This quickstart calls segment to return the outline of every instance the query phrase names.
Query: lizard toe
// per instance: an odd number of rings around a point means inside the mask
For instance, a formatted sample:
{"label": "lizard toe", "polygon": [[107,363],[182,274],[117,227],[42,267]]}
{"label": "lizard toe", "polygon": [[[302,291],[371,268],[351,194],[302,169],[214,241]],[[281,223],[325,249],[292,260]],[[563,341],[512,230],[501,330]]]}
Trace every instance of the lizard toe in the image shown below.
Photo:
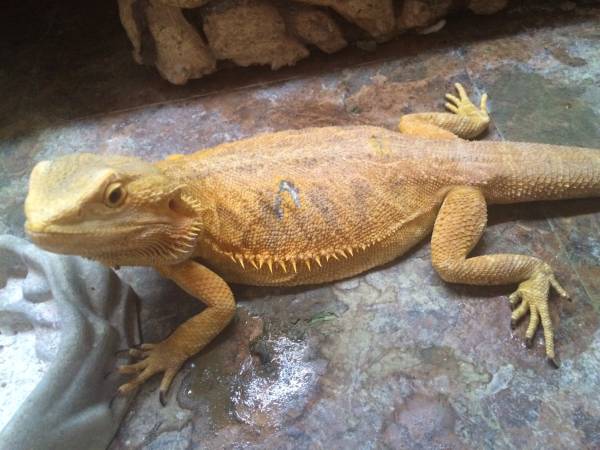
{"label": "lizard toe", "polygon": [[509,298],[511,305],[518,305],[513,311],[511,315],[511,324],[515,324],[529,312],[529,323],[526,330],[525,339],[526,346],[530,348],[533,346],[535,334],[537,330],[541,325],[543,331],[546,357],[551,364],[555,367],[559,366],[558,358],[555,353],[554,340],[554,331],[549,309],[548,299],[551,286],[564,298],[568,298],[566,292],[555,278],[552,271],[548,265],[544,264],[537,268],[527,280],[521,282],[517,290]]}
{"label": "lizard toe", "polygon": [[167,341],[156,344],[143,344],[138,348],[130,349],[129,354],[134,357],[142,360],[135,363],[118,367],[119,373],[126,374],[135,375],[133,378],[119,388],[119,392],[123,394],[129,393],[155,374],[164,373],[159,390],[159,400],[163,407],[166,403],[165,399],[168,390],[174,378],[187,358],[172,349]]}
{"label": "lizard toe", "polygon": [[486,127],[489,122],[489,115],[487,111],[487,94],[482,95],[479,108],[473,104],[468,95],[464,87],[459,83],[455,83],[455,87],[458,93],[458,97],[452,94],[448,93],[445,96],[446,101],[445,107],[454,114],[468,118],[477,124],[477,128],[482,127]]}
{"label": "lizard toe", "polygon": [[175,376],[176,376],[180,368],[175,368],[166,370],[161,381],[159,389],[159,400],[162,406],[166,406],[166,396]]}
{"label": "lizard toe", "polygon": [[143,360],[142,361],[132,364],[119,366],[117,369],[119,373],[124,374],[136,374],[143,370],[147,367],[147,362]]}
{"label": "lizard toe", "polygon": [[129,349],[129,355],[133,357],[138,359],[142,359],[146,357],[148,353],[140,349],[136,348],[133,348]]}
{"label": "lizard toe", "polygon": [[118,389],[118,393],[124,395],[130,393],[136,389],[140,386],[153,375],[157,372],[148,367],[146,367],[133,378],[128,382],[122,385]]}
{"label": "lizard toe", "polygon": [[521,296],[520,292],[519,295],[520,303],[512,303],[514,306],[513,312],[511,314],[511,325],[516,326],[520,321],[526,315],[529,310],[529,302],[527,298]]}

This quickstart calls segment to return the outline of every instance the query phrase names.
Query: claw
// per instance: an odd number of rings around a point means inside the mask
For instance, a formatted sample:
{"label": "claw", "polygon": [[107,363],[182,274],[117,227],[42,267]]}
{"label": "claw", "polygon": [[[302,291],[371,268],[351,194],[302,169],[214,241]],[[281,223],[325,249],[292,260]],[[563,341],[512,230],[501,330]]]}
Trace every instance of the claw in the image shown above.
{"label": "claw", "polygon": [[554,289],[562,298],[571,300],[570,296],[568,294],[565,290],[556,279],[554,276],[551,276],[549,280],[549,281],[551,285]]}
{"label": "claw", "polygon": [[161,390],[159,392],[159,400],[160,404],[164,407],[166,406],[166,400],[165,398],[166,392]]}
{"label": "claw", "polygon": [[129,355],[135,358],[141,359],[147,356],[147,353],[142,351],[142,350],[136,348],[133,348],[129,349]]}
{"label": "claw", "polygon": [[525,342],[526,348],[532,348],[533,346],[533,337],[526,337]]}
{"label": "claw", "polygon": [[549,364],[555,369],[559,369],[561,364],[561,362],[557,354],[555,356],[547,358]]}
{"label": "claw", "polygon": [[114,394],[113,394],[110,399],[108,404],[108,408],[111,409],[113,404],[115,400],[119,395],[120,393],[118,392]]}
{"label": "claw", "polygon": [[480,108],[482,112],[487,114],[488,112],[487,107],[487,103],[488,97],[487,93],[484,93],[481,98],[480,103]]}
{"label": "claw", "polygon": [[128,383],[121,385],[117,390],[119,395],[126,395],[132,392],[137,386],[132,383]]}

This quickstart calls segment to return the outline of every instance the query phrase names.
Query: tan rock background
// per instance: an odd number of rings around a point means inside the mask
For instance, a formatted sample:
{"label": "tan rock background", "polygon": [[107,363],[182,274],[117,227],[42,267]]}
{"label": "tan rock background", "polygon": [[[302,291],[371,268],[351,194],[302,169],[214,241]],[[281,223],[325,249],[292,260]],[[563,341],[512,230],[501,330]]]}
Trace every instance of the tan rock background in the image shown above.
{"label": "tan rock background", "polygon": [[121,21],[133,46],[133,58],[137,63],[155,66],[163,78],[175,84],[185,84],[188,80],[198,78],[218,70],[218,61],[230,61],[239,66],[268,65],[274,70],[289,65],[309,56],[311,49],[315,48],[327,53],[335,53],[354,41],[362,48],[374,49],[377,43],[386,41],[411,30],[424,33],[436,31],[444,26],[444,16],[465,9],[477,14],[492,14],[506,7],[508,0],[244,0],[118,0]]}

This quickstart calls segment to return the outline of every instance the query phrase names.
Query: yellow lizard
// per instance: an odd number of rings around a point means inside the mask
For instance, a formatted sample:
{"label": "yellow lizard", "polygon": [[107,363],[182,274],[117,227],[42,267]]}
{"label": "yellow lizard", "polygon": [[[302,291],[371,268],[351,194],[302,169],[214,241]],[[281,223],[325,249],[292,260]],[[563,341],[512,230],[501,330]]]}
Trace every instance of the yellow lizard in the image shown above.
{"label": "yellow lizard", "polygon": [[37,164],[32,173],[25,208],[27,233],[35,243],[50,251],[84,256],[109,265],[152,266],[208,307],[175,330],[166,340],[129,351],[140,361],[120,367],[120,372],[135,375],[119,392],[128,393],[156,373],[164,373],[159,389],[161,401],[183,363],[213,339],[233,317],[236,303],[227,283],[282,286],[322,283],[349,277],[393,260],[432,233],[431,248],[433,266],[447,282],[479,285],[520,284],[510,298],[513,323],[530,314],[526,335],[529,345],[541,320],[548,359],[558,366],[547,299],[551,285],[563,298],[567,296],[547,263],[531,255],[502,254],[468,257],[486,228],[487,205],[557,199],[600,196],[600,150],[529,143],[466,141],[484,132],[489,123],[485,94],[479,107],[472,104],[461,85],[457,84],[458,97],[446,94],[448,113],[409,114],[400,119],[399,133],[373,126],[325,127],[270,133],[150,164],[137,158],[80,153]]}

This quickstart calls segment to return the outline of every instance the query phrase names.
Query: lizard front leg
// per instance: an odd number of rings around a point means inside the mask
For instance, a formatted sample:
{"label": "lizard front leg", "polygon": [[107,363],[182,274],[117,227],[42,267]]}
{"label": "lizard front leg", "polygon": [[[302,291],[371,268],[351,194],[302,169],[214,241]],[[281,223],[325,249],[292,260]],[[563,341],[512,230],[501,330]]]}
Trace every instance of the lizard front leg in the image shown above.
{"label": "lizard front leg", "polygon": [[206,267],[194,261],[186,261],[176,265],[158,267],[159,272],[175,282],[188,293],[204,302],[207,308],[181,325],[165,340],[156,344],[144,344],[138,349],[131,349],[129,354],[142,359],[137,363],[120,367],[119,372],[127,374],[136,374],[134,378],[119,388],[119,392],[123,394],[131,391],[140,385],[153,375],[164,372],[159,391],[160,403],[165,404],[165,395],[173,379],[186,360],[198,352],[225,328],[234,315],[236,306],[232,292],[224,280]]}
{"label": "lizard front leg", "polygon": [[459,96],[457,97],[451,94],[446,94],[446,108],[452,113],[418,113],[405,115],[401,118],[398,126],[400,131],[404,134],[434,139],[454,139],[459,138],[472,139],[483,133],[488,127],[490,120],[487,110],[487,94],[482,95],[479,108],[471,102],[462,84],[456,83],[455,86]]}
{"label": "lizard front leg", "polygon": [[554,346],[554,334],[548,307],[548,294],[551,285],[563,298],[568,296],[556,280],[549,265],[537,258],[525,255],[509,254],[499,254],[471,257],[467,257],[479,240],[485,228],[487,219],[487,208],[484,196],[479,189],[469,187],[459,187],[451,190],[447,195],[438,214],[434,227],[431,244],[433,266],[442,278],[447,282],[480,285],[492,285],[520,283],[517,291],[510,296],[510,302],[514,306],[521,302],[511,315],[511,326],[530,312],[530,319],[526,334],[526,341],[529,347],[541,320],[544,333],[546,355],[551,363],[558,367]]}

